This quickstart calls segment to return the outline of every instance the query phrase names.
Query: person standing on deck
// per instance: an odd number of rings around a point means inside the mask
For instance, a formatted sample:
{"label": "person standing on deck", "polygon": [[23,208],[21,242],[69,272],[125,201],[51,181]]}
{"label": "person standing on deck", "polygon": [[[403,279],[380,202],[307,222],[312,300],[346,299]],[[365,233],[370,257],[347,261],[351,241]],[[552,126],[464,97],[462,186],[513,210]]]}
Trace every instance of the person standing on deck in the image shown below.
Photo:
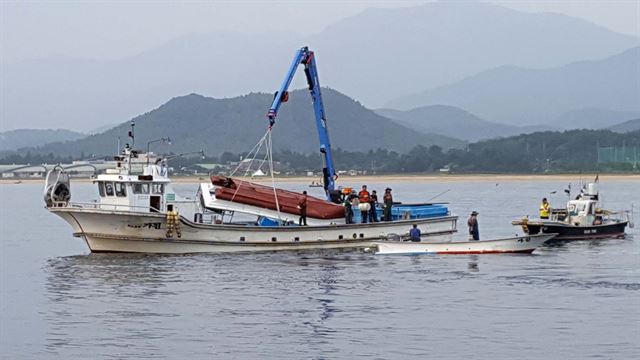
{"label": "person standing on deck", "polygon": [[469,236],[470,240],[479,240],[479,230],[477,217],[478,213],[479,212],[473,211],[470,216],[467,223],[468,224],[469,232]]}
{"label": "person standing on deck", "polygon": [[358,199],[359,197],[360,203],[359,207],[361,214],[361,221],[362,223],[366,223],[368,222],[369,212],[371,206],[369,202],[370,202],[370,194],[367,190],[367,186],[363,185],[361,190],[358,194]]}
{"label": "person standing on deck", "polygon": [[303,191],[303,196],[301,200],[300,200],[298,204],[298,207],[300,210],[299,226],[307,226],[307,204],[308,200],[307,195],[307,191]]}
{"label": "person standing on deck", "polygon": [[548,203],[547,198],[543,198],[540,207],[539,211],[540,219],[549,219],[549,217],[551,209],[549,202]]}
{"label": "person standing on deck", "polygon": [[352,200],[354,195],[350,194],[347,196],[345,196],[343,204],[345,213],[345,223],[348,224],[352,224],[353,222],[353,215],[354,215],[353,211],[353,207]]}
{"label": "person standing on deck", "polygon": [[392,221],[391,210],[393,203],[393,198],[391,193],[392,189],[390,188],[385,188],[385,193],[383,197],[383,202],[384,206],[383,213],[383,221]]}
{"label": "person standing on deck", "polygon": [[373,223],[374,222],[378,222],[377,213],[378,198],[376,190],[373,190],[371,194],[369,204],[370,202],[369,218],[369,222]]}

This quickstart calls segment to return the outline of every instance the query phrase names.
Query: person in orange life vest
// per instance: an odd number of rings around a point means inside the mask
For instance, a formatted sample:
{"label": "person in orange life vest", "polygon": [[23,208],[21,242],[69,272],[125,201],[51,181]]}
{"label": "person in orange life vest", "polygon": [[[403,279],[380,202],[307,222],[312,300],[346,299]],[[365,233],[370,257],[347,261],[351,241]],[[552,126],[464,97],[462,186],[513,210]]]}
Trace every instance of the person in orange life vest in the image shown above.
{"label": "person in orange life vest", "polygon": [[358,197],[360,201],[359,208],[361,213],[362,223],[367,223],[368,221],[370,206],[370,195],[368,191],[367,190],[367,186],[363,184],[362,189],[358,194]]}

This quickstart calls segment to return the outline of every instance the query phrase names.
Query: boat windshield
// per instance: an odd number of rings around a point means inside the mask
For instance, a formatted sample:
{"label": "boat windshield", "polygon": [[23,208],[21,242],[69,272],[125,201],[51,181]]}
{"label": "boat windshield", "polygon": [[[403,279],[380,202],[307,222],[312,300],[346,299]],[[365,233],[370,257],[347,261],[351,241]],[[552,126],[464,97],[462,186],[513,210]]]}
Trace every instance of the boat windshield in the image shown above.
{"label": "boat windshield", "polygon": [[164,190],[164,184],[152,184],[151,189],[153,194],[163,194]]}
{"label": "boat windshield", "polygon": [[105,182],[105,192],[106,196],[114,196],[113,182]]}
{"label": "boat windshield", "polygon": [[126,197],[126,188],[125,183],[119,182],[115,182],[115,192],[116,196],[121,197]]}
{"label": "boat windshield", "polygon": [[134,194],[149,194],[149,184],[147,183],[133,183],[132,185],[132,189]]}

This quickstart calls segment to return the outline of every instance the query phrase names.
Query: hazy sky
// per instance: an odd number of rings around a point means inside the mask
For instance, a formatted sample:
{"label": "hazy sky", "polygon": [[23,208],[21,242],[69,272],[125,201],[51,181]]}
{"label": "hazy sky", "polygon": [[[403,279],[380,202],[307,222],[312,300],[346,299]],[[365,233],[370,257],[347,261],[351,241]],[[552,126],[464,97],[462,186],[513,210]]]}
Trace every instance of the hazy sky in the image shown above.
{"label": "hazy sky", "polygon": [[[111,59],[129,56],[187,33],[220,31],[253,33],[268,31],[290,31],[303,34],[318,32],[328,25],[342,18],[354,15],[370,7],[386,7],[415,6],[429,1],[404,0],[396,1],[272,1],[148,1],[144,0],[120,1],[63,1],[59,0],[37,1],[22,1],[0,0],[0,54],[5,62],[14,62],[19,60],[57,55],[103,59]],[[585,19],[618,32],[640,36],[640,0],[610,0],[576,1],[572,0],[550,1],[495,0],[491,2],[522,11],[535,12],[557,12]]]}

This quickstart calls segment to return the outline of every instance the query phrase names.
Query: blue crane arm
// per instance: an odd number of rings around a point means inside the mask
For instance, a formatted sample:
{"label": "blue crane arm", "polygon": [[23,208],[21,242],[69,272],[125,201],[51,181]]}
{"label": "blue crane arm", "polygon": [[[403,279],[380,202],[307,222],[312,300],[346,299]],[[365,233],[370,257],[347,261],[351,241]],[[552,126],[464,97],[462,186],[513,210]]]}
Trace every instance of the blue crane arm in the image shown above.
{"label": "blue crane arm", "polygon": [[314,52],[309,50],[308,47],[303,47],[297,51],[287,74],[278,91],[274,96],[274,99],[267,115],[270,125],[270,129],[275,124],[275,120],[279,109],[282,103],[288,101],[288,89],[292,81],[298,66],[304,64],[304,70],[313,104],[316,123],[320,144],[320,151],[323,157],[323,178],[324,188],[328,198],[330,199],[330,192],[335,189],[335,181],[337,177],[334,168],[330,142],[326,120],[317,68],[315,60]]}

